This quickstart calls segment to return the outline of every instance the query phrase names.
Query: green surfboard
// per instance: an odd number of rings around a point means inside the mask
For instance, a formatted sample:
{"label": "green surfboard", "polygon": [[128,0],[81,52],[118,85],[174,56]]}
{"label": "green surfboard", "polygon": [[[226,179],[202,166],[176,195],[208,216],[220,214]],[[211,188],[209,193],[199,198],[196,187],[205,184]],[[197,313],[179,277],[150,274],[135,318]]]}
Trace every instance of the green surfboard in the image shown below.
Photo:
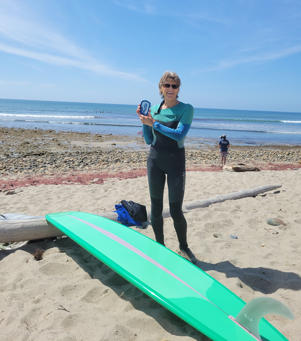
{"label": "green surfboard", "polygon": [[288,340],[263,317],[259,324],[259,336],[255,336],[235,320],[239,313],[247,304],[232,292],[192,263],[165,247],[140,233],[118,223],[103,217],[83,212],[63,212],[46,215],[46,220],[64,233],[85,249],[120,275],[167,309],[210,338],[217,341],[242,341],[257,340],[272,341]]}

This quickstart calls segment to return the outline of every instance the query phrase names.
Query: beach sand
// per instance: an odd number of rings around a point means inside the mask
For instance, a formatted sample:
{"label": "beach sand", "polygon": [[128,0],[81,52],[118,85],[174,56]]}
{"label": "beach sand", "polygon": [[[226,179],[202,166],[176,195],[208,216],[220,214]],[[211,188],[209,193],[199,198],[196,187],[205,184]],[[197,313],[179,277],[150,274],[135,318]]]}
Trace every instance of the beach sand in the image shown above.
{"label": "beach sand", "polygon": [[[188,224],[188,242],[198,260],[197,265],[239,296],[245,301],[264,296],[275,298],[289,307],[295,316],[294,321],[272,314],[265,317],[292,341],[300,341],[301,329],[301,260],[300,238],[301,216],[300,205],[301,189],[300,148],[232,148],[228,162],[245,162],[260,165],[260,172],[232,172],[219,170],[219,154],[206,146],[202,150],[187,150],[189,169],[186,182],[185,202],[207,199],[223,194],[246,190],[265,185],[281,185],[281,188],[253,197],[227,201],[192,210],[185,214]],[[137,340],[142,341],[203,340],[207,338],[142,293],[68,238],[52,238],[28,243],[14,250],[0,250],[0,340],[52,340],[64,341]],[[132,139],[109,137],[91,137],[79,134],[62,134],[67,152],[59,140],[44,144],[40,142],[45,133],[7,130],[10,137],[16,134],[15,139],[3,138],[1,145],[3,157],[0,164],[2,175],[0,185],[0,213],[17,213],[40,216],[53,212],[74,210],[100,214],[114,211],[114,205],[123,199],[136,201],[149,207],[148,187],[145,172],[145,151],[140,138]],[[170,218],[166,218],[164,227],[166,246],[174,251],[178,250],[177,238]],[[132,228],[154,239],[151,225],[145,229]],[[85,153],[90,162],[80,169],[77,157],[83,162]],[[94,138],[101,139],[106,146],[98,145],[93,148]],[[271,218],[277,219],[281,224],[277,226],[266,223]],[[203,155],[216,155],[215,159],[204,162]],[[34,259],[40,249],[43,253],[41,261]],[[231,153],[241,156],[239,160],[231,159]],[[27,139],[29,146],[19,147]],[[165,190],[165,207],[169,207]],[[106,158],[116,159],[120,160],[107,162]],[[49,132],[51,142],[55,133]],[[40,135],[38,139],[33,139],[34,134]]]}

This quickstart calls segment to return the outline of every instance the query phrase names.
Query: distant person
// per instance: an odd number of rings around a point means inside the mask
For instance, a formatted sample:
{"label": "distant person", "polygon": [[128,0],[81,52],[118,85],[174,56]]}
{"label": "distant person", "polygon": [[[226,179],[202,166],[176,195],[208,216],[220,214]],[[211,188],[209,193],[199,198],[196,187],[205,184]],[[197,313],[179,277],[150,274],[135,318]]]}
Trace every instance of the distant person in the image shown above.
{"label": "distant person", "polygon": [[162,76],[159,82],[159,89],[162,100],[161,104],[152,106],[147,116],[140,114],[140,104],[137,109],[137,113],[143,125],[143,134],[145,142],[150,145],[150,150],[147,162],[147,167],[149,188],[151,203],[151,222],[155,235],[156,241],[164,245],[163,220],[162,212],[163,210],[163,196],[165,184],[167,179],[170,216],[172,217],[180,248],[179,254],[195,262],[197,262],[187,243],[187,223],[182,210],[185,187],[185,173],[186,175],[184,140],[191,126],[193,115],[193,107],[178,100],[178,96],[181,83],[179,76],[173,72],[165,72]]}
{"label": "distant person", "polygon": [[230,145],[229,141],[226,139],[226,135],[224,135],[220,136],[220,138],[219,145],[221,157],[221,164],[222,168],[226,163],[226,159],[227,159],[228,152]]}

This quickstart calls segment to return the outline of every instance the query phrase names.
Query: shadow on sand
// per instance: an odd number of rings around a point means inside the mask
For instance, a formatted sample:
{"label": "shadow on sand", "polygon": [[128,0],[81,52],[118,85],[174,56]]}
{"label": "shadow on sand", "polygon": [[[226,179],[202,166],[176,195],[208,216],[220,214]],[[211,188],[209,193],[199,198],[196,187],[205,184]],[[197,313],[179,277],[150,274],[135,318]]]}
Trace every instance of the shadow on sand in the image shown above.
{"label": "shadow on sand", "polygon": [[253,268],[241,268],[234,265],[231,262],[227,261],[220,262],[215,264],[203,262],[197,259],[197,266],[204,271],[208,271],[212,270],[223,273],[229,278],[238,278],[242,282],[254,290],[260,292],[264,294],[271,294],[275,292],[279,289],[301,290],[301,277],[297,274],[293,272],[286,272],[268,268],[261,267]]}

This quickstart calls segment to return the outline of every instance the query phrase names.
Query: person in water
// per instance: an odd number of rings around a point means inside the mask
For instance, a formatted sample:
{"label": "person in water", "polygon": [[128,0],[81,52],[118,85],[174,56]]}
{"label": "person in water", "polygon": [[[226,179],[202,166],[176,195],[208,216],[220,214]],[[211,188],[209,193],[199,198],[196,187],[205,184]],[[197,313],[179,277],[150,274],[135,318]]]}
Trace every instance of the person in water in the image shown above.
{"label": "person in water", "polygon": [[229,141],[227,140],[226,135],[221,135],[223,136],[220,136],[219,146],[220,150],[221,160],[221,167],[223,167],[226,163],[228,152],[230,145]]}
{"label": "person in water", "polygon": [[187,239],[187,223],[182,210],[185,187],[185,173],[186,175],[184,140],[190,128],[193,117],[193,107],[178,100],[178,96],[181,83],[179,76],[173,72],[165,72],[161,78],[159,84],[159,89],[162,100],[161,104],[152,106],[147,116],[140,114],[140,104],[137,109],[137,113],[143,125],[143,134],[145,142],[150,145],[150,150],[147,162],[147,167],[149,188],[151,203],[151,222],[155,235],[156,241],[164,245],[163,218],[162,214],[163,208],[163,195],[166,179],[168,187],[169,208],[179,242],[180,254],[189,259],[195,262],[195,258],[188,246]]}

